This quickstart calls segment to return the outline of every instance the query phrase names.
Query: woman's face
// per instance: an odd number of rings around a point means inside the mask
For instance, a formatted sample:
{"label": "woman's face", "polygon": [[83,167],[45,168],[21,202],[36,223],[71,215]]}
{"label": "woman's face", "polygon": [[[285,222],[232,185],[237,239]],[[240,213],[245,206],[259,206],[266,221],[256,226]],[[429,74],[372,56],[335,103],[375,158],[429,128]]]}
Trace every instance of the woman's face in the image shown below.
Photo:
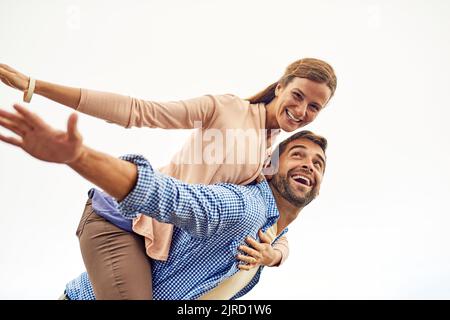
{"label": "woman's face", "polygon": [[276,98],[273,116],[274,115],[279,128],[287,132],[293,131],[308,124],[314,120],[319,113],[325,106],[331,95],[331,91],[325,83],[318,83],[305,78],[300,78],[296,77],[283,88],[280,84],[276,87],[275,94]]}

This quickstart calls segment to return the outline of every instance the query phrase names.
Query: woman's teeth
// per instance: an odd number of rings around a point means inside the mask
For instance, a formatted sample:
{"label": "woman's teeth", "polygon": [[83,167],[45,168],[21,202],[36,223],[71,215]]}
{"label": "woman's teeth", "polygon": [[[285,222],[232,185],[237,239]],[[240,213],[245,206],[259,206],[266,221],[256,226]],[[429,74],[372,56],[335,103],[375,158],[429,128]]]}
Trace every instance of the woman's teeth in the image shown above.
{"label": "woman's teeth", "polygon": [[286,113],[289,119],[290,119],[296,122],[300,122],[301,120],[294,117],[292,113],[287,109],[286,108]]}

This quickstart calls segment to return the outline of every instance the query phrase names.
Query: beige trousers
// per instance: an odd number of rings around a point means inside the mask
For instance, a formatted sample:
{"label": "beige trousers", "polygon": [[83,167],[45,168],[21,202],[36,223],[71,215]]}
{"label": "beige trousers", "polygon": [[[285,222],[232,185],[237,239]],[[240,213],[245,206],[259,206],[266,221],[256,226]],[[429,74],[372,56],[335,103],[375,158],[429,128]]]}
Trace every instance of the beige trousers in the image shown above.
{"label": "beige trousers", "polygon": [[96,299],[101,300],[152,300],[152,286],[151,263],[150,258],[146,255],[144,245],[144,238],[134,233],[128,232],[117,227],[102,217],[99,216],[93,211],[91,199],[89,199],[86,204],[85,208],[76,233],[79,239],[81,252],[88,275],[93,287]]}

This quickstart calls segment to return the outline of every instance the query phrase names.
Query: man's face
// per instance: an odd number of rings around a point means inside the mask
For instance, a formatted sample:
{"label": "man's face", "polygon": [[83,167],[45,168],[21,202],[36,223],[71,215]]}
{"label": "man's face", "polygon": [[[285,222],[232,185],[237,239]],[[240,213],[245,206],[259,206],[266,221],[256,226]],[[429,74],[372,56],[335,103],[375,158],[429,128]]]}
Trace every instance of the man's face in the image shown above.
{"label": "man's face", "polygon": [[280,195],[293,205],[300,208],[304,207],[309,203],[318,195],[325,167],[325,155],[320,146],[305,138],[300,138],[290,142],[280,156],[279,163],[279,170],[272,178],[270,182],[273,187],[277,190]]}

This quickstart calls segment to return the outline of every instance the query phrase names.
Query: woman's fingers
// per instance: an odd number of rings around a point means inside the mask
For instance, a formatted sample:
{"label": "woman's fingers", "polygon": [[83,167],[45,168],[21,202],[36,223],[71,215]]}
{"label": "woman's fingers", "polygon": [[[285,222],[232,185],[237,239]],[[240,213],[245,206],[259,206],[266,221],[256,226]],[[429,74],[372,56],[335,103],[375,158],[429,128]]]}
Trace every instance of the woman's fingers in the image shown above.
{"label": "woman's fingers", "polygon": [[238,267],[239,269],[248,271],[254,268],[255,266],[256,268],[256,264],[249,264],[245,265],[242,264],[238,265]]}
{"label": "woman's fingers", "polygon": [[3,70],[14,73],[18,73],[16,72],[18,71],[9,66],[5,64],[1,64],[0,62],[0,73]]}
{"label": "woman's fingers", "polygon": [[259,232],[259,236],[262,242],[269,244],[271,244],[271,238],[267,235],[260,229]]}
{"label": "woman's fingers", "polygon": [[2,80],[6,80],[9,76],[11,72],[8,68],[10,68],[6,65],[2,64],[0,64],[0,77]]}
{"label": "woman's fingers", "polygon": [[256,258],[260,258],[261,256],[261,255],[258,251],[251,248],[250,247],[241,245],[240,247],[239,245],[239,249],[248,255],[249,255]]}
{"label": "woman's fingers", "polygon": [[0,134],[0,141],[2,141],[9,144],[17,146],[22,148],[23,144],[24,143],[20,140],[12,137],[7,137]]}
{"label": "woman's fingers", "polygon": [[238,254],[237,256],[237,260],[238,259],[244,262],[249,264],[253,264],[257,263],[257,260],[253,257],[247,256],[240,254]]}
{"label": "woman's fingers", "polygon": [[250,245],[257,250],[261,250],[262,249],[262,245],[254,239],[251,237],[247,237],[245,241]]}
{"label": "woman's fingers", "polygon": [[27,86],[27,77],[7,65],[3,64],[0,64],[0,80],[9,86],[20,90],[25,90]]}
{"label": "woman's fingers", "polygon": [[8,71],[5,69],[0,65],[0,79],[3,81],[8,82],[7,84],[9,84],[8,80],[9,71]]}
{"label": "woman's fingers", "polygon": [[238,248],[242,251],[248,255],[239,254],[237,255],[237,259],[247,264],[240,264],[239,267],[244,270],[249,270],[256,266],[258,264],[258,260],[262,258],[262,254],[256,250],[253,249],[247,246],[242,245]]}

